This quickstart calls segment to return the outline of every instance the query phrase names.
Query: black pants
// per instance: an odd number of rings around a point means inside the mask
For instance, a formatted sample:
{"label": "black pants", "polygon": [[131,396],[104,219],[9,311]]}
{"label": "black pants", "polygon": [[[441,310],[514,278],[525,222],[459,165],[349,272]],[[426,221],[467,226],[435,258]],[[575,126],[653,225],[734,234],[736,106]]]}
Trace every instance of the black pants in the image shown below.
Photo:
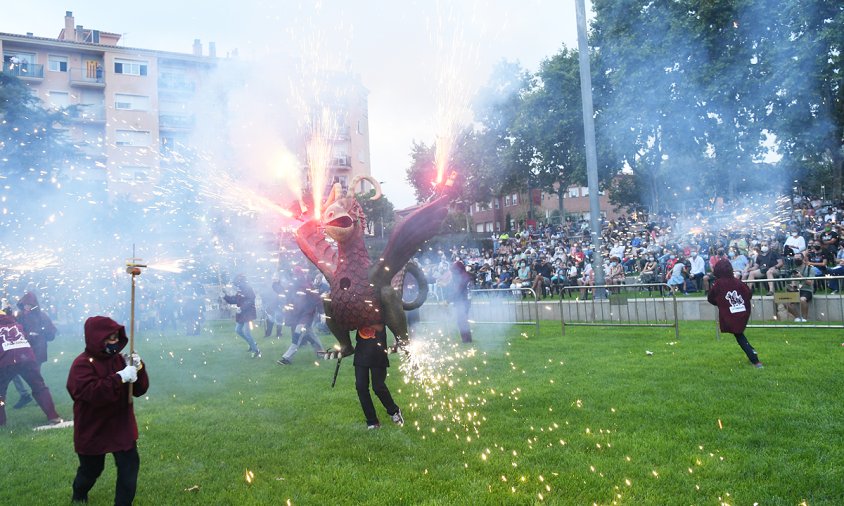
{"label": "black pants", "polygon": [[759,363],[759,360],[755,350],[748,341],[743,332],[738,334],[734,334],[737,342],[747,356],[751,363],[755,364]]}
{"label": "black pants", "polygon": [[[115,497],[115,506],[131,505],[135,496],[140,462],[136,445],[130,450],[113,453],[115,463],[117,470]],[[94,485],[104,469],[105,455],[84,455],[78,454],[80,464],[73,485],[73,499],[78,501],[87,500],[88,492]]]}
{"label": "black pants", "polygon": [[355,366],[355,384],[360,403],[364,413],[368,425],[378,424],[379,422],[372,399],[369,392],[370,373],[372,382],[372,389],[388,413],[392,415],[399,411],[399,407],[395,403],[385,382],[387,374],[387,369],[383,367],[375,367]]}

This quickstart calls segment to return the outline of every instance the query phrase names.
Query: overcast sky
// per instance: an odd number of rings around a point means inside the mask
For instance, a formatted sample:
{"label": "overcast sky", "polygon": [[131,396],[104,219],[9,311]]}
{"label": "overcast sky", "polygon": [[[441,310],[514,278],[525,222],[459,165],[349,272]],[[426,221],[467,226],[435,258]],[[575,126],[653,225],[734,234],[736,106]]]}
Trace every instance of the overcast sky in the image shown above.
{"label": "overcast sky", "polygon": [[244,0],[229,2],[144,0],[137,2],[86,0],[3,0],[0,12],[1,32],[57,37],[64,24],[65,11],[73,11],[77,26],[122,34],[121,46],[190,53],[194,39],[201,39],[206,51],[208,42],[216,42],[218,57],[237,49],[242,59],[264,60],[266,55],[302,47],[295,39],[307,32],[316,35],[328,49],[336,49],[335,59],[347,61],[369,90],[370,149],[373,175],[384,183],[384,193],[399,209],[415,203],[412,190],[404,179],[413,140],[432,143],[436,135],[435,107],[442,98],[434,82],[444,54],[436,42],[442,41],[455,51],[460,81],[470,93],[486,83],[493,65],[503,59],[519,61],[525,69],[536,70],[540,62],[565,46],[577,48],[574,0],[385,0],[298,2],[283,0]]}

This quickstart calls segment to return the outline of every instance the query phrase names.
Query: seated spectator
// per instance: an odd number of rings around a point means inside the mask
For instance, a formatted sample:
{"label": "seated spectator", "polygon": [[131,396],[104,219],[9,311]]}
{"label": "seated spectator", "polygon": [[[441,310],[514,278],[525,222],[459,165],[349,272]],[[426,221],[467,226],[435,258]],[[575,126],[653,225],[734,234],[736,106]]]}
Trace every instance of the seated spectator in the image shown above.
{"label": "seated spectator", "polygon": [[620,285],[624,284],[625,276],[619,257],[615,256],[610,257],[609,267],[606,276],[606,285]]}
{"label": "seated spectator", "polygon": [[594,286],[594,271],[590,262],[582,262],[581,274],[577,282],[578,286],[580,286],[580,299],[586,299],[590,287]]}
{"label": "seated spectator", "polygon": [[[831,276],[844,276],[844,244],[840,244],[834,262],[834,266],[826,271]],[[836,294],[840,291],[839,280],[837,279],[833,279],[829,281],[829,287],[832,294]]]}
{"label": "seated spectator", "polygon": [[[769,248],[767,241],[763,241],[759,247],[759,253],[756,259],[756,269],[749,272],[748,280],[752,280],[766,278],[770,280],[774,279],[779,273],[784,266],[783,261],[779,254]],[[767,295],[773,295],[774,289],[773,282],[769,282]]]}
{"label": "seated spectator", "polygon": [[812,276],[816,277],[826,275],[828,268],[828,264],[832,262],[832,258],[827,249],[824,248],[818,241],[810,240],[809,247],[803,254],[803,258],[804,262],[811,267]]}
{"label": "seated spectator", "polygon": [[639,281],[642,284],[651,284],[660,282],[659,273],[659,264],[653,256],[649,256],[640,274]]}
{"label": "seated spectator", "polygon": [[[694,290],[690,290],[697,292],[702,288],[704,275],[705,275],[705,263],[703,259],[696,250],[692,250],[691,254],[689,272],[689,282],[694,281]],[[690,291],[687,284],[687,292]]]}
{"label": "seated spectator", "polygon": [[[804,237],[800,235],[796,229],[792,229],[784,244],[784,255],[792,257],[797,254],[802,254],[806,249],[806,242]],[[786,252],[787,250],[790,254]]]}

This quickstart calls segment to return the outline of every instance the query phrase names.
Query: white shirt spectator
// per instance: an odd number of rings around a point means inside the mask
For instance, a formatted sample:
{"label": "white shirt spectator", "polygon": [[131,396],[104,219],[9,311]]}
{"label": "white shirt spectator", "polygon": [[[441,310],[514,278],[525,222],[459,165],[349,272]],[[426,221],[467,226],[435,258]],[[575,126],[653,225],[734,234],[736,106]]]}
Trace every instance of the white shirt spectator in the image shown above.
{"label": "white shirt spectator", "polygon": [[796,234],[792,234],[785,241],[784,245],[792,248],[795,253],[802,253],[806,249],[806,245],[804,237]]}
{"label": "white shirt spectator", "polygon": [[690,275],[693,276],[697,274],[704,274],[705,270],[705,263],[702,257],[698,254],[694,254],[690,259]]}

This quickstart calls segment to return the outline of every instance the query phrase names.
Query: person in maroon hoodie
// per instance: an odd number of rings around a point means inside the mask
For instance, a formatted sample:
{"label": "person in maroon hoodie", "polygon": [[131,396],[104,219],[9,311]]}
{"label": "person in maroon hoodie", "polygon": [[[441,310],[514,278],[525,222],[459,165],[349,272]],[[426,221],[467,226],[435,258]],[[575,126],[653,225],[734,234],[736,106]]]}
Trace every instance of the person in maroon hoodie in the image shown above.
{"label": "person in maroon hoodie", "polygon": [[732,264],[728,260],[722,259],[715,264],[713,271],[716,279],[714,284],[710,289],[707,296],[709,303],[718,307],[720,330],[724,332],[732,333],[752,364],[758,368],[763,367],[754,348],[749,344],[744,332],[750,317],[752,292],[748,286],[734,276]]}
{"label": "person in maroon hoodie", "polygon": [[5,398],[8,386],[14,376],[20,375],[30,387],[33,397],[47,417],[50,424],[57,424],[63,421],[56,411],[51,394],[40,373],[38,364],[30,344],[27,340],[23,329],[13,316],[0,311],[0,426],[4,426],[6,421],[5,406]]}
{"label": "person in maroon hoodie", "polygon": [[129,383],[134,383],[133,394],[137,398],[147,393],[149,382],[146,368],[136,353],[126,357],[119,352],[128,344],[125,328],[110,318],[102,316],[95,316],[87,319],[84,325],[85,351],[76,358],[70,368],[67,384],[67,389],[74,402],[74,447],[80,462],[73,484],[73,501],[87,502],[87,495],[104,469],[105,454],[113,453],[117,472],[117,482],[115,494],[115,505],[132,504],[135,495],[140,462],[136,444],[138,431],[132,405],[129,401]]}

